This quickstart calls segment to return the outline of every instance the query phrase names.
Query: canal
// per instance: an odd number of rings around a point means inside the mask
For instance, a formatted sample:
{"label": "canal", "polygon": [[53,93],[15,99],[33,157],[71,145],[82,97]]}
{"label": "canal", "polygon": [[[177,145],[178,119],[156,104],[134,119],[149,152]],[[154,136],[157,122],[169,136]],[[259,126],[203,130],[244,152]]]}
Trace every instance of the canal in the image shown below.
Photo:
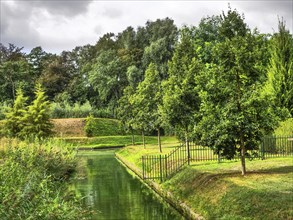
{"label": "canal", "polygon": [[171,220],[184,219],[171,207],[156,195],[136,178],[129,174],[126,170],[116,159],[114,154],[115,150],[108,150],[106,151],[88,151],[80,152],[78,156],[79,166],[83,174],[78,178],[74,184],[77,191],[84,199],[85,205],[89,207],[93,212],[93,220],[100,219],[109,220],[113,219],[122,220],[153,220]]}

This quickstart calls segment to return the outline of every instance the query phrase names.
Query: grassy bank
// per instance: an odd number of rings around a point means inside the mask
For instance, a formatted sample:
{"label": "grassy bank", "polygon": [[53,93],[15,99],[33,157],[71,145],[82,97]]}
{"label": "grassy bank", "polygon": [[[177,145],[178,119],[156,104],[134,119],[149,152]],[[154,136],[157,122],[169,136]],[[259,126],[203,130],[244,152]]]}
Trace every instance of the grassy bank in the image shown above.
{"label": "grassy bank", "polygon": [[74,192],[68,190],[69,179],[73,173],[76,165],[75,152],[65,144],[59,141],[50,141],[42,142],[34,141],[34,143],[20,142],[16,140],[0,139],[0,219],[6,220],[11,219],[85,219],[86,216],[82,206]]}
{"label": "grassy bank", "polygon": [[185,169],[170,180],[163,184],[164,188],[171,191],[178,197],[186,201],[189,206],[209,219],[289,219],[293,219],[293,162],[292,158],[284,158],[280,159],[273,159],[249,161],[247,164],[248,174],[244,177],[240,175],[240,167],[239,162],[228,162],[219,164],[215,163],[195,164]]}
{"label": "grassy bank", "polygon": [[[247,167],[248,173],[245,177],[241,176],[241,169],[239,161],[234,162],[226,161],[219,164],[216,162],[192,163],[191,166],[187,166],[180,172],[171,179],[161,184],[164,189],[171,192],[175,197],[184,202],[196,212],[208,219],[273,219],[293,219],[293,158],[278,158],[272,159],[247,161]],[[122,157],[139,168],[141,168],[141,155],[145,153],[150,153],[150,151],[141,152],[141,149],[131,146],[123,149],[118,152],[119,156]]]}
{"label": "grassy bank", "polygon": [[[85,127],[86,123],[86,119],[84,118],[68,118],[64,119],[52,119],[52,122],[54,126],[53,130],[55,134],[55,136],[62,137],[84,137],[86,136]],[[123,135],[124,133],[121,123],[119,120],[103,118],[94,118],[93,121],[93,127],[91,131],[93,136],[104,136],[119,135]]]}
{"label": "grassy bank", "polygon": [[[132,136],[130,135],[125,135],[123,136],[104,136],[88,138],[84,137],[70,137],[63,139],[67,142],[73,144],[73,146],[80,148],[82,148],[97,149],[107,147],[125,146],[132,145]],[[145,150],[142,144],[142,137],[139,135],[135,135],[134,138],[135,146],[132,146],[136,149],[140,149],[139,154],[140,155],[147,153],[158,153],[157,138],[158,137],[152,136],[146,136],[145,141],[146,139],[146,148]],[[174,137],[167,137],[165,136],[160,139],[162,139],[162,143],[165,147],[166,150],[170,150],[172,146],[173,147],[179,144],[176,138]]]}

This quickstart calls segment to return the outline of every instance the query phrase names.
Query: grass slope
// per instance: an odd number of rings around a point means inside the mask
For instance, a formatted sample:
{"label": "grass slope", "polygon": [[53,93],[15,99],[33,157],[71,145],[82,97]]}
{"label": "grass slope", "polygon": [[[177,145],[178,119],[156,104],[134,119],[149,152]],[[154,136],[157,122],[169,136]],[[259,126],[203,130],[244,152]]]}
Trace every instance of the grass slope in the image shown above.
{"label": "grass slope", "polygon": [[195,164],[186,168],[176,175],[170,180],[164,183],[163,187],[173,193],[179,198],[185,201],[197,212],[202,214],[208,219],[261,219],[265,220],[272,219],[293,219],[293,158],[276,158],[278,159],[256,160],[247,162],[247,166],[248,174],[244,177],[240,175],[240,166],[239,162],[227,162],[219,164],[215,163]]}
{"label": "grass slope", "polygon": [[[131,145],[132,143],[132,138],[129,134],[124,136],[104,136],[88,138],[80,137],[79,139],[78,137],[66,138],[66,142],[72,143],[74,146],[78,146],[80,148],[92,148],[96,149],[106,147],[111,147],[122,146]],[[137,156],[141,155],[141,153],[147,153],[145,152],[150,151],[153,153],[158,153],[157,141],[157,137],[151,136],[146,136],[147,150],[144,150],[142,144],[142,140],[141,136],[135,134],[134,138],[135,144],[137,146],[132,146],[132,147],[140,149],[140,153]],[[162,137],[162,143],[168,145],[176,146],[178,140],[174,137]]]}
{"label": "grass slope", "polygon": [[[195,162],[188,166],[178,173],[171,179],[161,184],[163,188],[172,193],[175,197],[189,205],[195,212],[200,214],[207,219],[229,219],[234,220],[241,219],[261,219],[265,220],[269,219],[293,219],[293,158],[275,158],[277,159],[255,160],[251,161],[247,160],[247,167],[248,173],[244,178],[241,174],[241,168],[240,161],[227,161],[219,163],[215,162]],[[147,150],[140,147],[130,146],[117,151],[119,155],[134,165],[141,169],[141,156],[145,154],[159,154],[153,146],[147,146]],[[163,153],[167,153],[170,148],[165,147]]]}
{"label": "grass slope", "polygon": [[[52,119],[52,122],[54,126],[53,130],[55,134],[55,136],[60,137],[85,137],[86,135],[85,130],[84,132],[84,127],[86,123],[85,118],[67,118],[65,119]],[[102,118],[94,118],[95,122],[94,135],[97,136],[102,136],[121,135],[124,133],[122,129],[121,124],[119,120]]]}

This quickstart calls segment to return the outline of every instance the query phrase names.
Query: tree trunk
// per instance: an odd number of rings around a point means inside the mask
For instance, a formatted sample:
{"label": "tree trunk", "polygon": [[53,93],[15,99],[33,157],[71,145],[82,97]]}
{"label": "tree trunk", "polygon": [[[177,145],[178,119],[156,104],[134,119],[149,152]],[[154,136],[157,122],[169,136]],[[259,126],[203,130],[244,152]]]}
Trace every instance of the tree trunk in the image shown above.
{"label": "tree trunk", "polygon": [[245,157],[246,150],[244,144],[244,138],[242,133],[241,132],[240,139],[241,155],[241,165],[242,175],[245,175],[246,174],[246,170]]}
{"label": "tree trunk", "polygon": [[132,140],[132,145],[135,145],[134,140],[134,133],[133,128],[131,128]]}
{"label": "tree trunk", "polygon": [[161,154],[162,152],[161,141],[160,132],[160,128],[157,129],[158,133],[158,146],[159,148]]}
{"label": "tree trunk", "polygon": [[142,129],[142,134],[143,144],[144,148],[146,148],[145,141],[144,129],[143,131]]}
{"label": "tree trunk", "polygon": [[[245,156],[246,151],[244,143],[244,136],[242,126],[240,126],[239,132],[240,140],[241,158],[241,163],[242,175],[245,175],[246,173]],[[241,88],[240,80],[240,76],[238,72],[237,73],[236,77],[237,83],[237,103],[238,113],[242,113],[241,99],[242,95]]]}
{"label": "tree trunk", "polygon": [[190,151],[188,137],[188,133],[187,128],[185,134],[185,138],[187,153],[188,165],[190,165]]}

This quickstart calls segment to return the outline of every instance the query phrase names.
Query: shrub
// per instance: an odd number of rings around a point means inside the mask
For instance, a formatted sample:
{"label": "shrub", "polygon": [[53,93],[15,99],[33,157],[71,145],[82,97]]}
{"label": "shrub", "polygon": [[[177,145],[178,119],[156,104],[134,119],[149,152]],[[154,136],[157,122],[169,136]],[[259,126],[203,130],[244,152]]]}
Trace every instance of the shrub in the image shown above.
{"label": "shrub", "polygon": [[5,114],[7,111],[11,106],[12,105],[10,105],[6,102],[2,102],[4,103],[0,103],[0,120],[6,119],[5,118]]}
{"label": "shrub", "polygon": [[75,168],[76,163],[75,158],[75,152],[63,143],[54,141],[43,142],[37,141],[33,144],[29,143],[13,141],[8,141],[6,145],[3,161],[0,165],[0,219],[75,219],[84,218],[80,200],[75,195],[72,191],[69,191],[68,183],[66,181]]}
{"label": "shrub", "polygon": [[90,101],[86,101],[84,104],[76,103],[75,102],[72,106],[67,102],[60,103],[58,102],[52,103],[51,108],[51,113],[50,117],[55,119],[60,118],[85,118],[89,116],[89,115],[93,115],[94,117],[107,118],[113,118],[113,116],[110,110],[106,109],[94,109],[89,102]]}
{"label": "shrub", "polygon": [[278,128],[276,130],[275,128],[274,135],[277,136],[293,136],[293,118],[291,118],[287,119],[287,120],[280,123]]}
{"label": "shrub", "polygon": [[88,137],[99,136],[107,136],[124,135],[125,133],[122,126],[121,122],[117,120],[113,119],[99,118],[94,118],[91,114],[86,120],[85,130],[86,134]]}

